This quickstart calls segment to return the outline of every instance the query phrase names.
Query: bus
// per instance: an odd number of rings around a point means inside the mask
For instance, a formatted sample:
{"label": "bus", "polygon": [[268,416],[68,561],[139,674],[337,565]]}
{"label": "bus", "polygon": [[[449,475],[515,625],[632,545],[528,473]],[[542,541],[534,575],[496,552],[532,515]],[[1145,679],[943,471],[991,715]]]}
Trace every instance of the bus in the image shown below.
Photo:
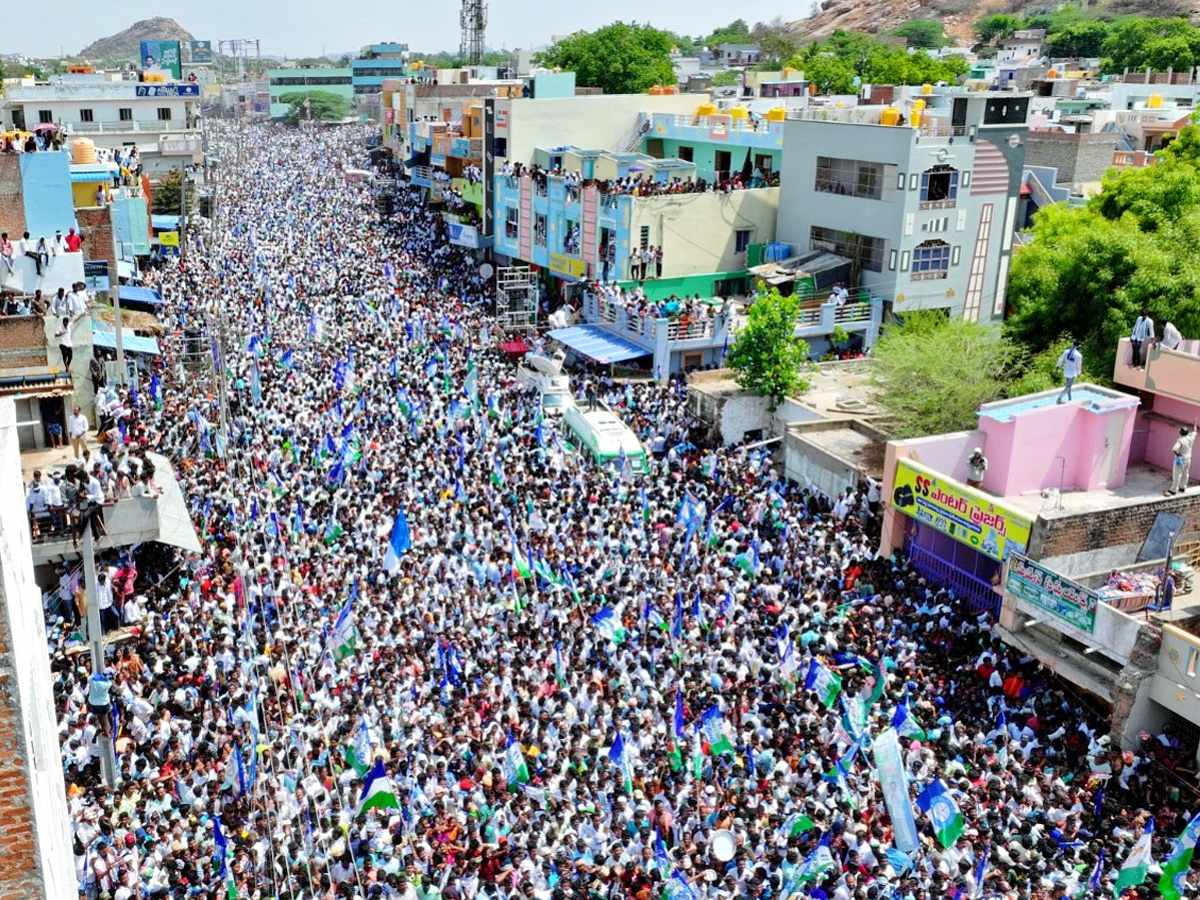
{"label": "bus", "polygon": [[634,432],[606,407],[599,405],[594,411],[576,404],[568,407],[563,414],[564,424],[579,448],[592,457],[599,466],[621,466],[622,454],[634,474],[642,474],[648,471],[647,456],[644,448]]}

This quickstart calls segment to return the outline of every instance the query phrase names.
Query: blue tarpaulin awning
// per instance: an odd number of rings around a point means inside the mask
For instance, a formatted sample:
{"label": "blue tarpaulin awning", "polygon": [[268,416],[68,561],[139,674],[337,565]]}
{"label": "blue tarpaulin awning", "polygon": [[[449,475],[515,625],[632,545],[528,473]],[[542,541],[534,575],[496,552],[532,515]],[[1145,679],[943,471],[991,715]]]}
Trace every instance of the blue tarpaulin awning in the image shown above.
{"label": "blue tarpaulin awning", "polygon": [[169,231],[178,230],[180,223],[180,217],[177,215],[161,214],[155,214],[151,216],[151,225],[154,230],[165,230]]}
{"label": "blue tarpaulin awning", "polygon": [[578,353],[602,364],[616,363],[650,355],[651,351],[611,332],[599,325],[580,325],[547,332],[549,337],[563,344]]}
{"label": "blue tarpaulin awning", "polygon": [[[123,328],[122,333],[123,350],[128,353],[138,353],[154,355],[160,355],[159,344],[155,338],[139,336],[131,329]],[[93,326],[93,342],[94,346],[112,349],[116,348],[116,336],[114,331]]]}
{"label": "blue tarpaulin awning", "polygon": [[106,183],[112,181],[113,173],[107,170],[89,170],[87,171],[72,171],[70,174],[70,179],[72,183]]}
{"label": "blue tarpaulin awning", "polygon": [[123,302],[140,303],[157,306],[164,304],[162,297],[158,291],[148,288],[130,285],[121,285],[119,289],[119,299]]}

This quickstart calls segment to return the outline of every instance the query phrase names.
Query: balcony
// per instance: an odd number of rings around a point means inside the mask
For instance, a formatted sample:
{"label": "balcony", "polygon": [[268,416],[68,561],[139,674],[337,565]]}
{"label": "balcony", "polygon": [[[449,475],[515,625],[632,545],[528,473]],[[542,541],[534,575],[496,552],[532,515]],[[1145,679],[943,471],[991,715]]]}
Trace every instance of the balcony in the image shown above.
{"label": "balcony", "polygon": [[1113,374],[1114,383],[1139,391],[1144,391],[1169,397],[1191,404],[1200,405],[1200,341],[1184,341],[1176,351],[1168,349],[1159,344],[1143,348],[1144,368],[1138,369],[1129,365],[1132,355],[1130,340],[1124,337],[1119,343]]}
{"label": "balcony", "polygon": [[657,114],[651,115],[651,127],[643,137],[703,141],[719,141],[726,145],[771,148],[777,147],[776,141],[782,136],[784,122],[768,121],[764,119],[754,122],[748,119],[735,119],[728,114],[718,113],[708,116]]}
{"label": "balcony", "polygon": [[1158,162],[1157,154],[1146,151],[1114,150],[1112,160],[1112,166],[1118,168],[1141,168],[1154,165]]}
{"label": "balcony", "polygon": [[664,339],[670,346],[683,342],[683,346],[672,346],[670,350],[721,345],[729,334],[729,322],[718,314],[704,320],[690,320],[681,317],[667,318],[656,318],[638,314],[618,304],[591,294],[585,294],[583,309],[584,320],[590,324],[601,324],[645,347],[653,349]]}
{"label": "balcony", "polygon": [[179,137],[160,137],[158,144],[159,152],[164,156],[197,156],[203,153],[203,139],[198,136],[181,136]]}
{"label": "balcony", "polygon": [[138,133],[158,133],[187,130],[182,122],[166,121],[138,121],[134,120],[124,121],[82,122],[77,122],[66,124],[67,135],[121,134]]}

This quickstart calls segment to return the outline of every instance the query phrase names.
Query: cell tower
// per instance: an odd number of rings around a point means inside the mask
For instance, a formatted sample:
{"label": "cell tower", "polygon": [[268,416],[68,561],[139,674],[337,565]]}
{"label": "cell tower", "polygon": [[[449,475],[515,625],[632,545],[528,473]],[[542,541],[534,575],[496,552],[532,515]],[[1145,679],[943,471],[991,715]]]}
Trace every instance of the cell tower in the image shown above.
{"label": "cell tower", "polygon": [[478,65],[482,63],[485,51],[485,36],[487,20],[487,7],[486,0],[462,0],[460,20],[461,28],[460,56],[464,66]]}

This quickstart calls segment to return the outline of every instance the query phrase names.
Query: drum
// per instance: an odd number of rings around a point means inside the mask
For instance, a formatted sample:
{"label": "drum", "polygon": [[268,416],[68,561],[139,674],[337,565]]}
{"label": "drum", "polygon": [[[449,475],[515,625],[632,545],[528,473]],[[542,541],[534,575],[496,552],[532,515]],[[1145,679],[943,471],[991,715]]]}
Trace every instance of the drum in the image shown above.
{"label": "drum", "polygon": [[735,839],[733,833],[727,830],[719,830],[712,835],[710,849],[714,858],[721,862],[727,862],[733,859],[735,852]]}

